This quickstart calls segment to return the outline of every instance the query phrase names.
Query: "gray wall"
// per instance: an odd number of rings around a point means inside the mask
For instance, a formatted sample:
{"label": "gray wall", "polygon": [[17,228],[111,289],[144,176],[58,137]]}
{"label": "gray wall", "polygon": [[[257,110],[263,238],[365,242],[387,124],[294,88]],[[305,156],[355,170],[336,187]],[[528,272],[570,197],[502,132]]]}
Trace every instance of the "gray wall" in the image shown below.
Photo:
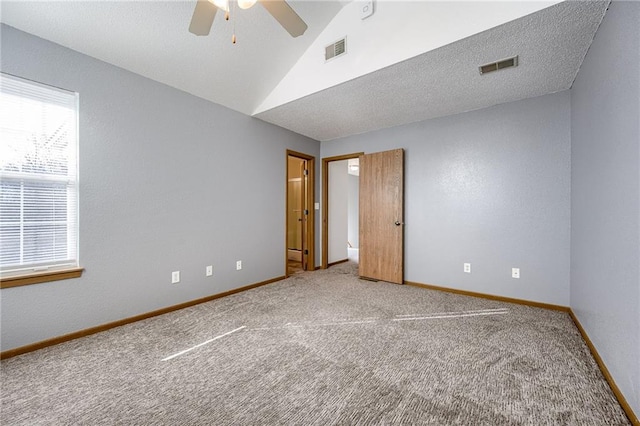
{"label": "gray wall", "polygon": [[614,1],[606,15],[571,90],[572,123],[572,199],[571,266],[571,306],[630,405],[640,414],[640,200],[640,3]]}
{"label": "gray wall", "polygon": [[359,176],[349,174],[348,177],[348,240],[353,248],[359,248]]}
{"label": "gray wall", "polygon": [[[570,95],[567,91],[471,112],[378,131],[322,143],[322,158],[361,151],[369,153],[397,148],[405,148],[405,280],[568,306],[569,302],[570,197]],[[511,279],[511,267],[521,268],[521,279]],[[465,262],[472,263],[472,274],[465,274],[462,267]]]}
{"label": "gray wall", "polygon": [[[249,117],[3,25],[1,29],[1,71],[79,92],[80,100],[80,263],[86,270],[82,278],[1,290],[1,345],[4,350],[284,275],[285,271],[285,152],[287,148],[319,157],[318,142]],[[181,283],[172,286],[169,279],[173,270],[181,270]],[[214,264],[214,277],[205,278],[205,265]],[[243,271],[235,271],[235,260],[243,260]]]}
{"label": "gray wall", "polygon": [[329,185],[328,198],[328,263],[331,263],[344,260],[348,258],[347,242],[348,238],[348,160],[342,160],[340,161],[333,161],[328,163],[328,185]]}

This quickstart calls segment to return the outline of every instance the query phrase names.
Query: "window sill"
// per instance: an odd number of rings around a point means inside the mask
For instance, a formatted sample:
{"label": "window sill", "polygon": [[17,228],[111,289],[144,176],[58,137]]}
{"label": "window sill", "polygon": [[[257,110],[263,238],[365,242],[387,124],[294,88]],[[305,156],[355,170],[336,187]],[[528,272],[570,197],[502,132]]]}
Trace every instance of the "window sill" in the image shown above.
{"label": "window sill", "polygon": [[72,269],[68,269],[53,271],[49,271],[43,272],[4,278],[0,279],[0,289],[29,285],[68,279],[81,277],[81,276],[85,268],[74,268]]}

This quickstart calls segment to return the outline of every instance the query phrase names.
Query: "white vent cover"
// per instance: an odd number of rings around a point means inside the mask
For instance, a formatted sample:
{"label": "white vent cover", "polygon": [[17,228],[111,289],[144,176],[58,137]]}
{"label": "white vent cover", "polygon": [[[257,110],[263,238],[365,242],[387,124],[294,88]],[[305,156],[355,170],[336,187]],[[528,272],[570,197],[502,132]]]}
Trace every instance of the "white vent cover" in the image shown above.
{"label": "white vent cover", "polygon": [[517,56],[495,62],[479,66],[479,71],[481,75],[484,74],[503,69],[518,66],[518,56]]}
{"label": "white vent cover", "polygon": [[325,61],[335,58],[346,53],[346,35],[345,37],[325,47]]}

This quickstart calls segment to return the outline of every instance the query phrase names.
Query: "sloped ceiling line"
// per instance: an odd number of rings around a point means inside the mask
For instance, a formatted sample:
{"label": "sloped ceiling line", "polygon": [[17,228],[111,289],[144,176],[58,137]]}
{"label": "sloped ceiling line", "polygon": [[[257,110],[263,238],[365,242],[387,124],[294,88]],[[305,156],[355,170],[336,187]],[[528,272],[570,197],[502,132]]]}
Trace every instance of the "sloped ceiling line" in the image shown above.
{"label": "sloped ceiling line", "polygon": [[[319,140],[327,140],[569,89],[610,1],[482,2],[406,2],[377,0],[375,14],[364,21],[359,18],[358,4],[344,1],[288,1],[310,27],[302,37],[292,38],[261,6],[241,11],[236,22],[237,45],[230,44],[231,28],[221,14],[217,14],[210,36],[197,37],[187,31],[196,1],[60,1],[28,2],[3,0],[0,4],[0,19],[3,23],[229,108]],[[519,54],[520,67],[480,77],[478,65]],[[324,46],[347,34],[348,54],[324,64]]]}

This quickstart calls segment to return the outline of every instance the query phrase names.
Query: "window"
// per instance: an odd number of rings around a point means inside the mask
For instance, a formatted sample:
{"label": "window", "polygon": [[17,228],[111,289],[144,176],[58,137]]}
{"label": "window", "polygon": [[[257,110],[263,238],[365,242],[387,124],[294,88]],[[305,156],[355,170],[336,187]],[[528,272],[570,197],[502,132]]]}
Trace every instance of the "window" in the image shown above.
{"label": "window", "polygon": [[0,73],[0,276],[3,280],[28,275],[53,273],[78,267],[78,181],[77,166],[78,136],[77,126],[78,94]]}

